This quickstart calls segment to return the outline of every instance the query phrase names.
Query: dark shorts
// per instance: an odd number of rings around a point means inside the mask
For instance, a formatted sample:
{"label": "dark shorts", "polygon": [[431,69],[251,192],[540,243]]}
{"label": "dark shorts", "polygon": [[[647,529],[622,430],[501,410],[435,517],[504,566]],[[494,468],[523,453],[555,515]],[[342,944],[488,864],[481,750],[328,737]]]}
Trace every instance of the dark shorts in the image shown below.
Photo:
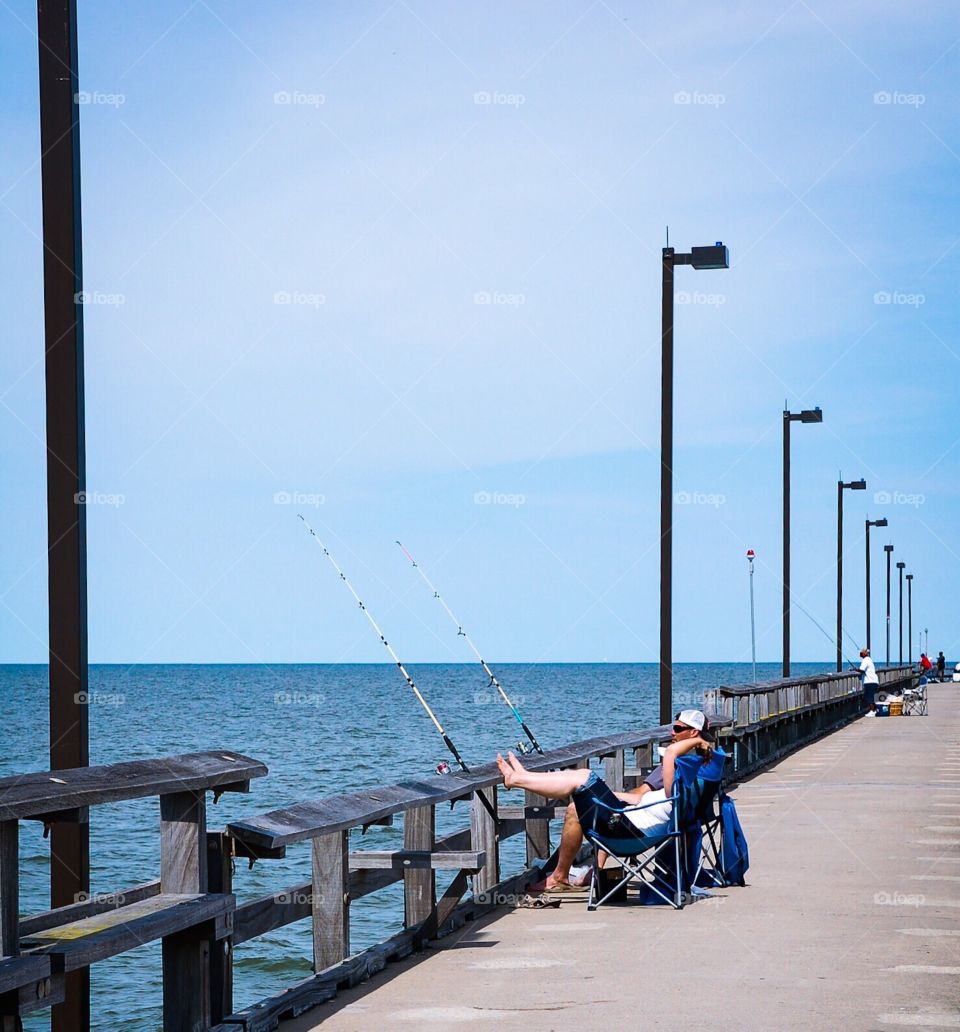
{"label": "dark shorts", "polygon": [[866,707],[874,706],[875,702],[876,691],[879,685],[871,683],[871,684],[863,684],[864,699],[864,703]]}
{"label": "dark shorts", "polygon": [[[597,827],[603,824],[610,813],[603,807],[620,808],[625,805],[608,785],[592,770],[589,777],[582,786],[575,790],[572,797],[581,826]],[[604,807],[594,805],[599,801]]]}

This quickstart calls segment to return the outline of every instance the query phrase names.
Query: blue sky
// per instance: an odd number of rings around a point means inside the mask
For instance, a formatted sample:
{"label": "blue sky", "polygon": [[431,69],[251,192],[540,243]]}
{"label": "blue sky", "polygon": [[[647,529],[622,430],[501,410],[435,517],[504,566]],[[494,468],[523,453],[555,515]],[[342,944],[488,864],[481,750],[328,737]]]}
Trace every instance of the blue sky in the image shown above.
{"label": "blue sky", "polygon": [[[732,252],[729,272],[678,270],[675,487],[689,502],[675,507],[675,659],[749,659],[746,547],[756,548],[759,658],[779,658],[781,407],[823,406],[824,425],[794,427],[794,593],[828,629],[835,609],[836,480],[867,477],[868,491],[846,497],[846,627],[863,639],[863,518],[888,515],[889,539],[876,532],[874,652],[882,656],[882,549],[888,539],[915,574],[915,626],[929,626],[931,647],[957,653],[960,345],[957,333],[960,12],[950,3],[682,3],[665,10],[618,2],[293,4],[159,3],[135,9],[86,0],[80,16],[86,345],[90,648],[92,661],[381,661],[380,647],[295,516],[303,509],[404,657],[425,662],[471,658],[394,544],[399,536],[420,560],[487,655],[503,660],[655,660],[658,628],[659,256],[666,224],[678,249],[723,239]],[[10,0],[0,8],[0,222],[5,344],[0,355],[0,434],[3,439],[0,660],[44,661],[46,645],[42,297],[34,5]],[[800,611],[793,617],[795,659],[830,659],[831,643]]]}

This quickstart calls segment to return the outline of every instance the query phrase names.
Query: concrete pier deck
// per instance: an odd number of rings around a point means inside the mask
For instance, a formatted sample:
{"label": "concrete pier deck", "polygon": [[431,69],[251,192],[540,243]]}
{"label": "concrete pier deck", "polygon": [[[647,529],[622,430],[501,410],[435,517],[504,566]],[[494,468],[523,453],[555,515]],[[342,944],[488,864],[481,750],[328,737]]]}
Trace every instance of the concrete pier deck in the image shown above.
{"label": "concrete pier deck", "polygon": [[726,889],[677,913],[664,908],[620,907],[587,914],[583,901],[565,900],[559,909],[506,911],[462,928],[430,950],[391,967],[370,982],[281,1027],[286,1032],[399,1029],[593,1030],[702,1028],[772,1032],[817,1030],[960,1029],[960,685],[931,686],[928,717],[862,719],[799,751],[734,792],[752,859],[746,887]]}

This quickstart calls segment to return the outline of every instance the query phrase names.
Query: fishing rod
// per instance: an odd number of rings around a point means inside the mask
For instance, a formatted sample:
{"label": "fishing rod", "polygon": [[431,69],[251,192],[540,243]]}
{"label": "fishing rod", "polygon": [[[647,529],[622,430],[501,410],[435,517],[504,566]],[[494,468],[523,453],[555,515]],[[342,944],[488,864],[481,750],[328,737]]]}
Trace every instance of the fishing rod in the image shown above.
{"label": "fishing rod", "polygon": [[[298,514],[305,527],[323,551],[336,571],[340,579],[346,586],[354,598],[416,697],[441,736],[448,749],[463,772],[469,772],[468,766],[431,708],[369,611],[323,542],[303,516]],[[442,768],[446,764],[440,764],[437,773],[446,773]],[[479,796],[486,805],[486,798],[479,792]]]}
{"label": "fishing rod", "polygon": [[[511,711],[537,753],[544,754],[537,739],[481,654],[474,642],[465,630],[422,568],[403,544],[398,539],[396,542],[413,566],[418,572],[428,588],[439,602],[457,628],[458,635],[463,637],[476,656],[489,679],[489,686],[495,688]],[[519,743],[520,753],[528,751],[529,747]]]}

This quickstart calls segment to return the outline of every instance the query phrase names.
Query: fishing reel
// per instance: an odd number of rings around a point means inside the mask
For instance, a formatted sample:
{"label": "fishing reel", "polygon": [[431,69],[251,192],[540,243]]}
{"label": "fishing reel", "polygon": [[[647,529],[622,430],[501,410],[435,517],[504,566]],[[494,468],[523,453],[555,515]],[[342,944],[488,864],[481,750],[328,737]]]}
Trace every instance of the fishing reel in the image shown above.
{"label": "fishing reel", "polygon": [[440,761],[436,766],[435,773],[442,776],[450,773],[451,771],[450,765],[445,761]]}
{"label": "fishing reel", "polygon": [[532,752],[532,746],[528,743],[521,740],[517,742],[515,749],[515,753],[522,756],[526,755]]}

